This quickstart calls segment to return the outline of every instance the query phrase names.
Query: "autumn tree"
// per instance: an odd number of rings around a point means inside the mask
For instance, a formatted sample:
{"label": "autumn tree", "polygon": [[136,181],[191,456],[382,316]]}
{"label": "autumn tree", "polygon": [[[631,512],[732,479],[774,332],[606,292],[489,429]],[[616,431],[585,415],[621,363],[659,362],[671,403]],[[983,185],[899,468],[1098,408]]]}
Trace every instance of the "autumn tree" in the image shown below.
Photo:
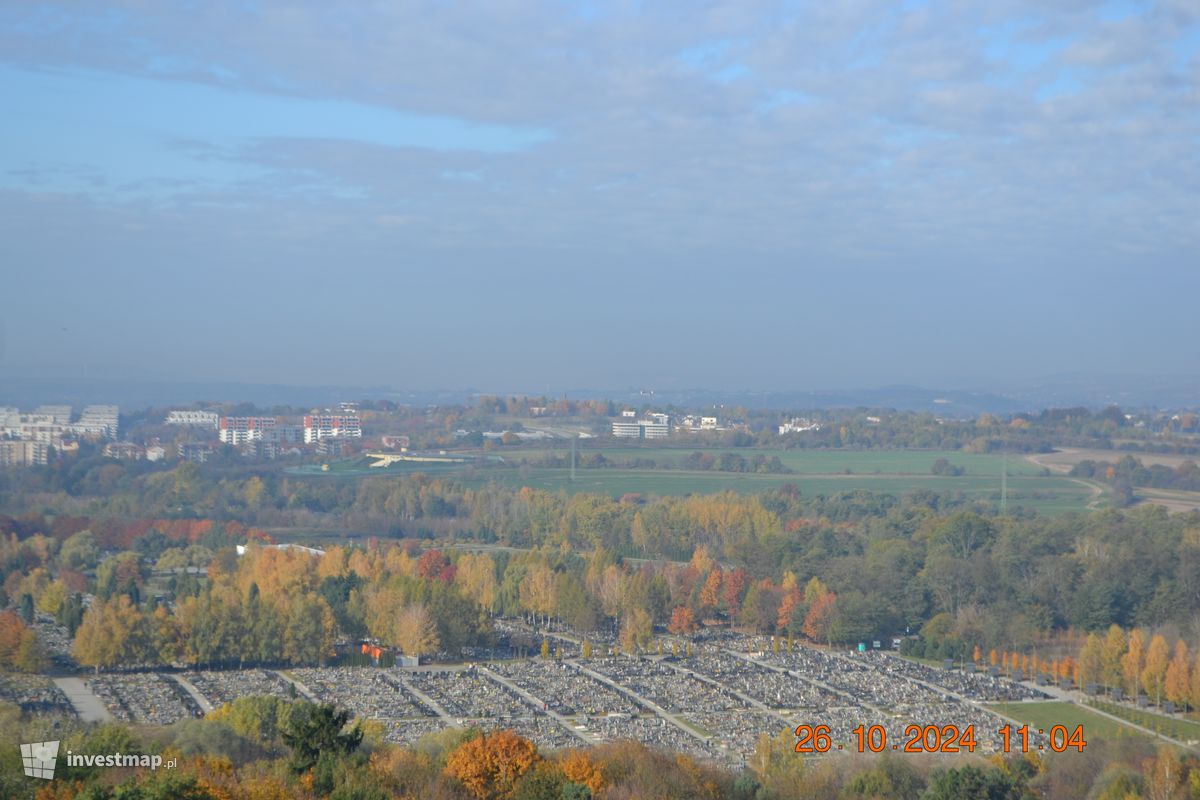
{"label": "autumn tree", "polygon": [[1084,687],[1091,682],[1098,685],[1102,682],[1103,672],[1104,642],[1094,632],[1087,636],[1085,643],[1081,649],[1078,661],[1079,669],[1079,684]]}
{"label": "autumn tree", "polygon": [[426,607],[420,604],[412,604],[403,609],[396,617],[393,630],[393,641],[406,655],[417,656],[432,654],[438,650],[440,643],[436,623]]}
{"label": "autumn tree", "polygon": [[1151,639],[1147,649],[1143,669],[1140,676],[1142,685],[1148,696],[1153,697],[1156,705],[1161,705],[1161,699],[1165,684],[1165,679],[1170,660],[1170,650],[1164,636],[1156,634]]}
{"label": "autumn tree", "polygon": [[1108,691],[1121,685],[1123,676],[1123,658],[1129,646],[1125,632],[1120,626],[1113,624],[1109,628],[1105,637],[1102,649],[1100,671],[1100,682]]}
{"label": "autumn tree", "polygon": [[686,606],[678,606],[673,610],[671,619],[668,625],[668,630],[672,633],[678,635],[689,635],[695,632],[697,627],[694,614],[690,608]]}
{"label": "autumn tree", "polygon": [[716,610],[719,604],[720,590],[723,575],[719,567],[714,567],[709,573],[700,592],[699,603],[702,614],[709,614]]}
{"label": "autumn tree", "polygon": [[1127,651],[1121,659],[1122,676],[1124,685],[1130,696],[1136,696],[1139,691],[1140,679],[1145,657],[1145,641],[1143,632],[1136,628],[1129,634]]}
{"label": "autumn tree", "polygon": [[736,619],[740,613],[741,598],[747,584],[747,572],[739,566],[725,573],[722,591],[722,596],[729,619]]}
{"label": "autumn tree", "polygon": [[634,607],[626,611],[622,619],[619,635],[619,643],[625,651],[631,653],[644,648],[650,642],[653,632],[653,624],[650,615],[643,609],[639,607]]}
{"label": "autumn tree", "polygon": [[1172,659],[1167,669],[1164,686],[1164,692],[1167,699],[1181,709],[1188,704],[1190,697],[1190,662],[1188,648],[1185,642],[1181,639],[1176,642]]}
{"label": "autumn tree", "polygon": [[498,590],[495,563],[490,555],[466,553],[458,561],[455,581],[465,595],[473,600],[490,613],[494,613]]}
{"label": "autumn tree", "polygon": [[1200,652],[1197,652],[1196,659],[1192,666],[1189,684],[1189,703],[1193,709],[1200,709]]}
{"label": "autumn tree", "polygon": [[811,641],[827,641],[834,621],[836,600],[836,594],[827,591],[816,598],[811,604],[804,620],[803,632]]}
{"label": "autumn tree", "polygon": [[555,577],[553,569],[544,564],[539,564],[532,567],[526,575],[519,588],[519,596],[521,605],[523,609],[535,615],[541,615],[544,622],[555,611]]}
{"label": "autumn tree", "polygon": [[507,800],[513,797],[518,781],[540,760],[535,745],[508,729],[488,734],[484,734],[461,745],[447,758],[445,774],[458,780],[477,800]]}
{"label": "autumn tree", "polygon": [[559,767],[567,780],[574,783],[586,786],[593,796],[598,795],[604,787],[605,783],[601,769],[592,761],[587,752],[579,749],[571,749],[559,760]]}

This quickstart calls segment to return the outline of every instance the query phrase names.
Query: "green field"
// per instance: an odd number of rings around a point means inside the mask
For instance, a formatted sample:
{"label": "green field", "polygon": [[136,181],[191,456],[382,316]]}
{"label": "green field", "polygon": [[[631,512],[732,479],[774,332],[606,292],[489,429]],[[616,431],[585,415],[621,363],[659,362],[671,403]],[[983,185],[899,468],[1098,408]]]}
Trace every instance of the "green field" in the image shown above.
{"label": "green field", "polygon": [[1200,723],[1177,717],[1171,717],[1098,700],[1092,700],[1088,704],[1108,713],[1181,741],[1200,741]]}
{"label": "green field", "polygon": [[1058,701],[991,704],[987,707],[999,713],[1027,724],[1033,729],[1040,728],[1048,732],[1054,725],[1062,725],[1072,730],[1079,725],[1083,726],[1085,741],[1094,738],[1107,739],[1147,735],[1136,729],[1122,724],[1075,704]]}
{"label": "green field", "polygon": [[[900,496],[922,489],[995,503],[999,502],[1003,456],[943,451],[887,451],[712,449],[704,451],[714,455],[732,451],[749,460],[758,454],[777,457],[793,472],[785,474],[736,473],[713,470],[694,471],[677,468],[692,450],[657,447],[589,447],[585,444],[579,450],[580,460],[599,453],[613,463],[623,464],[637,458],[654,459],[656,468],[578,467],[573,482],[568,467],[538,467],[520,463],[570,455],[566,447],[500,450],[487,455],[494,460],[488,465],[398,464],[386,469],[371,469],[366,458],[331,461],[327,471],[316,465],[288,468],[289,475],[328,479],[357,479],[364,476],[421,473],[450,476],[473,488],[493,484],[514,488],[526,486],[553,491],[601,493],[616,497],[627,494],[660,495],[708,494],[724,491],[756,493],[792,483],[809,497],[859,490]],[[1009,503],[1011,509],[1025,508],[1047,514],[1087,510],[1098,505],[1096,492],[1087,484],[1056,474],[1042,475],[1042,469],[1017,456],[1007,458]],[[962,476],[932,476],[931,466],[940,457],[965,470]]]}
{"label": "green field", "polygon": [[[742,448],[624,447],[593,446],[586,442],[579,443],[578,456],[582,459],[598,453],[612,461],[623,463],[639,458],[653,459],[658,467],[680,467],[684,458],[698,450],[714,455],[728,452],[740,455],[748,461],[760,454],[768,458],[777,456],[784,466],[797,473],[821,475],[843,474],[848,471],[855,474],[872,474],[879,473],[930,476],[933,464],[939,458],[945,458],[954,465],[965,468],[965,475],[976,477],[992,476],[999,479],[1006,459],[999,455],[927,450],[784,450]],[[510,462],[533,461],[550,456],[569,457],[570,447],[564,444],[554,448],[502,449],[494,451]],[[1006,462],[1009,476],[1035,476],[1042,473],[1042,468],[1027,461],[1019,455],[1011,455]]]}

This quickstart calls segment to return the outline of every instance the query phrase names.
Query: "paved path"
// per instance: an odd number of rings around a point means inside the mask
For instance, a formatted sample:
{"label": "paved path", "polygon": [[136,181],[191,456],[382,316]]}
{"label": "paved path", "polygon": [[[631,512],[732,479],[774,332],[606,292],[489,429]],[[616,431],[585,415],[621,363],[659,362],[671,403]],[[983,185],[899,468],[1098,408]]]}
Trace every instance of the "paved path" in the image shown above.
{"label": "paved path", "polygon": [[459,719],[450,715],[440,704],[427,694],[419,690],[409,682],[398,675],[384,672],[383,676],[385,680],[395,681],[428,707],[444,722],[453,727],[462,727]]}
{"label": "paved path", "polygon": [[730,694],[759,711],[780,720],[790,728],[793,727],[793,721],[781,712],[770,707],[758,699],[711,677],[679,665],[664,660],[658,662],[678,673],[688,676],[713,687],[720,692]]}
{"label": "paved path", "polygon": [[177,673],[171,673],[167,676],[172,679],[187,692],[190,697],[196,702],[198,706],[206,715],[215,709],[213,704],[190,682],[181,675]]}
{"label": "paved path", "polygon": [[72,677],[53,677],[53,682],[66,696],[83,722],[111,722],[114,718],[99,697],[94,694],[80,678]]}
{"label": "paved path", "polygon": [[320,701],[310,689],[298,680],[290,677],[280,670],[272,670],[273,673],[289,684],[293,685],[300,694],[306,699],[313,703],[319,703]]}
{"label": "paved path", "polygon": [[550,708],[548,703],[522,688],[507,678],[496,673],[485,667],[479,667],[479,672],[488,678],[512,691],[538,711],[542,711],[552,718],[565,730],[590,745],[597,744],[597,740],[581,731],[576,729],[575,724],[564,716]]}
{"label": "paved path", "polygon": [[886,719],[891,716],[878,707],[870,703],[848,691],[834,687],[809,675],[804,674],[798,671],[759,660],[750,655],[730,649],[724,649],[725,653],[763,668],[790,676],[845,699],[853,705],[863,707]]}
{"label": "paved path", "polygon": [[592,670],[573,660],[568,660],[567,663],[582,673],[597,680],[624,695],[633,699],[640,705],[651,710],[658,716],[692,737],[698,739],[706,744],[710,741],[711,737],[703,735],[682,722],[659,705],[629,688],[596,671]]}

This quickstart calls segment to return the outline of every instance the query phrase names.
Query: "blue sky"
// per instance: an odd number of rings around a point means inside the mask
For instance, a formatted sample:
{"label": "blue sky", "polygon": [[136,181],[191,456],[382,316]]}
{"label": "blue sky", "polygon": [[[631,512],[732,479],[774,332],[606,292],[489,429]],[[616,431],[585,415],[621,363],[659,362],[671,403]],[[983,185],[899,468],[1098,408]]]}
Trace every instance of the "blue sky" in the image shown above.
{"label": "blue sky", "polygon": [[1058,373],[1187,374],[1200,367],[1192,308],[1200,278],[1200,10],[1194,0],[1155,2],[757,2],[574,3],[513,1],[481,4],[317,4],[305,2],[10,4],[0,8],[0,255],[9,302],[0,312],[0,373],[516,389],[588,385],[798,389],[909,382],[990,389]]}

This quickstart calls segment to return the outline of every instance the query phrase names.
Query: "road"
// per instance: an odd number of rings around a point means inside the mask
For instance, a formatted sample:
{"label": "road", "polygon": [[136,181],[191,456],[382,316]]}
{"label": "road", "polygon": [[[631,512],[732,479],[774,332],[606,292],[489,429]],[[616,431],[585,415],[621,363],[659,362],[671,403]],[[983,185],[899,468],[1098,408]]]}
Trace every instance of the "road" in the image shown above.
{"label": "road", "polygon": [[71,677],[57,677],[52,679],[55,684],[66,696],[83,722],[113,722],[114,718],[104,704],[87,686],[81,678]]}

